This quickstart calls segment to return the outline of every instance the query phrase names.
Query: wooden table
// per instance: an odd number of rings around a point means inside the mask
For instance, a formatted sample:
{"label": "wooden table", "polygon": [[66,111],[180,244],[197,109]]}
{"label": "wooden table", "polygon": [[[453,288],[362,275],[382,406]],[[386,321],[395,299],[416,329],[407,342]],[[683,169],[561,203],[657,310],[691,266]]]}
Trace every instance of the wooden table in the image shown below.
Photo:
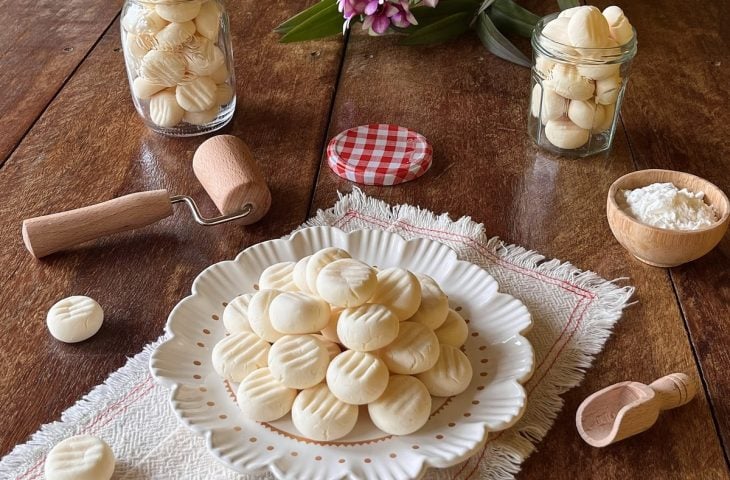
{"label": "wooden table", "polygon": [[[120,48],[118,17],[121,1],[42,0],[25,4],[3,2],[0,33],[3,52],[0,56],[0,132],[0,266],[2,334],[0,338],[0,455],[53,419],[161,333],[169,310],[189,291],[192,280],[205,266],[232,257],[248,245],[285,234],[353,187],[327,169],[322,150],[328,139],[345,128],[369,122],[394,122],[424,133],[435,146],[433,169],[419,181],[392,188],[363,188],[366,193],[393,203],[405,202],[483,222],[490,233],[611,278],[626,277],[637,287],[634,305],[628,309],[582,384],[564,396],[565,406],[536,452],[524,463],[520,478],[728,478],[728,448],[730,441],[730,328],[730,238],[701,260],[673,269],[652,268],[635,261],[615,242],[605,219],[604,201],[610,182],[626,172],[645,168],[667,168],[697,173],[730,193],[730,31],[721,24],[730,14],[730,2],[624,1],[626,11],[639,33],[640,44],[612,154],[584,160],[559,159],[535,148],[527,136],[525,122],[530,72],[491,56],[472,35],[442,46],[425,48],[401,47],[394,38],[370,38],[357,32],[348,38],[281,46],[271,28],[313,0],[230,1],[239,100],[234,122],[223,131],[246,140],[264,169],[275,200],[268,216],[255,226],[198,227],[183,211],[156,225],[38,261],[23,249],[20,232],[21,219],[89,204],[139,190],[162,188],[206,199],[190,168],[192,153],[205,138],[169,139],[147,131],[132,106]],[[686,407],[666,413],[650,432],[603,450],[592,449],[579,439],[572,420],[579,402],[594,390],[623,379],[650,381],[672,371],[687,371],[703,380],[698,398]],[[106,325],[94,339],[74,346],[53,341],[44,325],[45,312],[59,297],[87,293],[106,308]],[[531,2],[538,13],[549,14],[553,2]]]}

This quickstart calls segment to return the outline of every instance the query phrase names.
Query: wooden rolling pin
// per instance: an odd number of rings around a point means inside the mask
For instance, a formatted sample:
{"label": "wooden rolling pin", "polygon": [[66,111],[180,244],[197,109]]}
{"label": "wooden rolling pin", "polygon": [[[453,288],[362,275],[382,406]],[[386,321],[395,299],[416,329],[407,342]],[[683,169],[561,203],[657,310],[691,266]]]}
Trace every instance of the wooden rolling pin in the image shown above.
{"label": "wooden rolling pin", "polygon": [[655,381],[648,386],[642,383],[629,381],[618,383],[603,389],[587,397],[578,408],[576,415],[576,426],[581,437],[589,444],[595,447],[604,447],[649,429],[656,421],[661,411],[675,408],[684,405],[694,398],[697,389],[696,382],[684,373],[673,373]]}
{"label": "wooden rolling pin", "polygon": [[193,160],[194,173],[223,216],[204,219],[192,197],[181,195],[171,196],[167,190],[160,190],[135,193],[101,203],[69,211],[28,219],[23,222],[22,233],[25,245],[29,252],[39,258],[103,236],[144,227],[169,216],[173,213],[172,204],[183,202],[189,206],[195,219],[199,224],[207,226],[237,220],[246,225],[256,222],[266,214],[270,207],[271,195],[259,167],[255,162],[247,145],[235,136],[221,135],[206,140],[196,151]]}

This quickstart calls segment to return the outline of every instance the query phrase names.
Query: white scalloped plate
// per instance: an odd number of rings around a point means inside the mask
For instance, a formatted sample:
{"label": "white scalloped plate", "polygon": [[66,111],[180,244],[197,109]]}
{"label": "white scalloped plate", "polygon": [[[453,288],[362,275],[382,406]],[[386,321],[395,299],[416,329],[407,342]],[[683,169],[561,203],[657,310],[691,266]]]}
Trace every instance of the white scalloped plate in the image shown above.
{"label": "white scalloped plate", "polygon": [[[411,479],[421,477],[429,467],[443,468],[457,464],[477,452],[485,442],[488,433],[508,428],[520,418],[526,406],[526,393],[522,385],[532,375],[534,360],[532,346],[523,336],[531,327],[531,317],[525,306],[515,298],[498,292],[497,282],[479,266],[457,259],[455,252],[439,242],[422,238],[406,240],[394,233],[378,230],[362,230],[349,233],[330,227],[314,227],[299,231],[290,238],[264,242],[246,249],[234,260],[217,263],[204,270],[193,282],[192,295],[182,300],[171,312],[166,327],[169,339],[158,347],[151,357],[151,370],[157,381],[171,389],[171,404],[178,418],[193,431],[205,436],[209,450],[217,459],[238,472],[247,473],[270,470],[276,478],[337,479]],[[327,246],[343,247],[356,258],[379,267],[398,266],[433,276],[449,296],[450,302],[469,322],[470,333],[464,349],[473,364],[474,378],[468,389],[460,395],[446,399],[434,398],[433,412],[427,424],[415,434],[400,437],[387,435],[376,428],[367,417],[367,409],[361,408],[357,426],[351,434],[335,442],[313,442],[300,437],[288,416],[275,422],[262,423],[246,420],[235,403],[235,387],[220,379],[211,367],[211,348],[226,334],[220,318],[226,303],[238,295],[254,291],[259,274],[272,263],[296,260]]]}

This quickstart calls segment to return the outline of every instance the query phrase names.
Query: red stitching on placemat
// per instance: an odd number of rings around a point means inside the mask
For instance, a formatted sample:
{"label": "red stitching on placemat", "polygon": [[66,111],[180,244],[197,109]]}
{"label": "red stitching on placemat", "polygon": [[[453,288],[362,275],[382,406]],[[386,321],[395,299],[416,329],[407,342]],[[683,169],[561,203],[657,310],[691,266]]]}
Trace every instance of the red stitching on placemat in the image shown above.
{"label": "red stitching on placemat", "polygon": [[497,256],[489,250],[486,246],[470,237],[441,230],[430,229],[409,224],[400,220],[393,223],[389,223],[372,216],[351,210],[345,213],[340,219],[335,222],[335,226],[343,227],[354,218],[358,218],[385,227],[391,227],[397,225],[401,225],[404,230],[415,232],[425,232],[433,234],[441,234],[440,238],[451,236],[465,243],[469,244],[485,255],[491,258],[504,267],[530,277],[543,281],[549,284],[562,287],[565,290],[580,296],[594,298],[596,295],[592,292],[568,281],[549,276],[542,273],[520,267]]}
{"label": "red stitching on placemat", "polygon": [[[136,386],[121,398],[111,404],[99,412],[94,416],[89,424],[81,429],[79,433],[88,433],[95,424],[102,418],[121,408],[126,409],[128,405],[137,401],[153,389],[154,384],[151,385],[138,396],[128,401],[132,395],[146,384],[152,380],[149,373],[143,381],[139,382]],[[38,468],[42,466],[47,455],[43,455],[39,460],[25,471],[17,480],[34,480],[43,476],[42,472],[34,473]],[[127,402],[127,405],[122,405],[122,402]],[[31,473],[34,476],[28,477]]]}
{"label": "red stitching on placemat", "polygon": [[[548,368],[543,375],[533,386],[528,392],[528,397],[541,382],[557,360],[565,347],[570,341],[582,322],[588,309],[593,302],[592,298],[583,310],[568,338],[558,352]],[[481,462],[486,451],[487,446],[491,441],[486,442],[482,450],[474,467],[464,479],[465,480],[469,480],[477,470],[479,465]],[[451,480],[455,480],[464,469],[468,463],[468,459],[463,467],[456,474]],[[573,312],[575,312],[584,299],[580,299],[577,304]],[[560,340],[560,336],[553,345],[553,348]],[[496,440],[499,436],[499,435],[491,439]]]}

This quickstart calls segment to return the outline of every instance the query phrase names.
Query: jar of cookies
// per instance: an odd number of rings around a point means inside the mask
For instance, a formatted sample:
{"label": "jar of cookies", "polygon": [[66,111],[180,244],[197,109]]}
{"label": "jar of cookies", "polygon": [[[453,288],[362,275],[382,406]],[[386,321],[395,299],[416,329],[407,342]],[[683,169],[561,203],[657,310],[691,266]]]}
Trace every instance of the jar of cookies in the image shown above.
{"label": "jar of cookies", "polygon": [[583,157],[606,151],[611,148],[628,79],[631,62],[637,51],[636,33],[621,9],[613,6],[602,11],[592,6],[580,6],[547,16],[538,21],[532,35],[533,54],[531,91],[528,124],[529,135],[541,147],[564,156]]}
{"label": "jar of cookies", "polygon": [[221,0],[126,0],[122,11],[121,38],[133,102],[137,110],[148,126],[157,132],[173,136],[193,136],[218,130],[230,121],[235,110],[236,98],[231,41],[228,16]]}

